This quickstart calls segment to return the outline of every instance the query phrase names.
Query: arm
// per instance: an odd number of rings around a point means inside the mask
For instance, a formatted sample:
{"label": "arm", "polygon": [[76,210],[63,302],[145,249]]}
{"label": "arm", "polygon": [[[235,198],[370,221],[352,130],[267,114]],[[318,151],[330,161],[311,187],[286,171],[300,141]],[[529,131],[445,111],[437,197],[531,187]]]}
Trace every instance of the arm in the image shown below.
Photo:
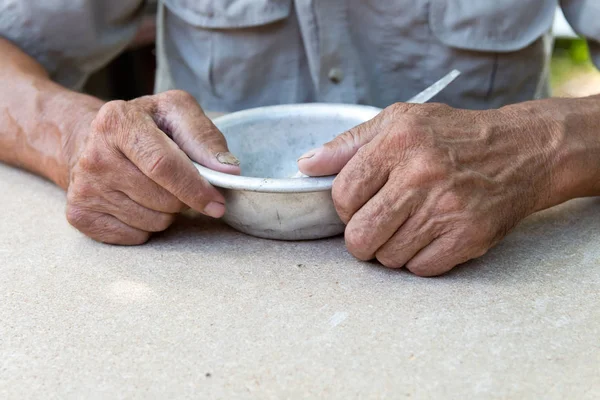
{"label": "arm", "polygon": [[349,251],[360,259],[376,258],[384,265],[395,268],[404,266],[418,275],[428,276],[441,274],[459,264],[482,255],[501,240],[519,221],[532,213],[578,197],[600,195],[600,95],[576,99],[548,99],[511,105],[497,110],[477,111],[456,109],[440,104],[415,105],[398,103],[389,107],[373,119],[343,134],[323,147],[308,153],[299,160],[299,169],[307,175],[326,175],[340,172],[333,185],[334,202],[339,215],[347,224],[345,235]]}
{"label": "arm", "polygon": [[0,132],[0,161],[24,168],[49,179],[64,189],[68,187],[70,155],[76,152],[81,140],[73,132],[90,123],[104,103],[98,99],[68,90],[51,81],[43,67],[8,41],[0,38],[0,52],[3,56],[0,60]]}
{"label": "arm", "polygon": [[187,206],[214,217],[220,217],[224,212],[224,197],[200,176],[190,159],[222,172],[239,173],[238,161],[229,153],[223,136],[206,116],[191,95],[180,91],[171,91],[126,102],[118,101],[105,103],[95,98],[71,91],[52,82],[42,67],[12,44],[0,39],[0,125],[0,161],[25,168],[49,179],[67,190],[67,218],[71,224],[92,238],[103,242],[123,244],[139,244],[146,241],[151,233],[166,229],[173,220],[173,215]]}

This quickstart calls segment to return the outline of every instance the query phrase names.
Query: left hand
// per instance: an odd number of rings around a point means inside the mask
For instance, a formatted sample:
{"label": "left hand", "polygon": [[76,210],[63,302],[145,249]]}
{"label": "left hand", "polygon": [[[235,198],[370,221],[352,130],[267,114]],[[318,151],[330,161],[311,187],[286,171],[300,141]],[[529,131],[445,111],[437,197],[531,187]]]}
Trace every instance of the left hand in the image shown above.
{"label": "left hand", "polygon": [[563,201],[551,190],[564,175],[556,173],[561,151],[567,138],[559,124],[550,123],[545,112],[534,112],[529,105],[496,110],[476,111],[455,109],[441,104],[418,105],[398,103],[387,108],[375,118],[344,133],[322,147],[305,154],[299,161],[299,169],[307,175],[318,176],[339,173],[333,184],[333,200],[340,218],[347,224],[345,238],[348,250],[362,261],[376,258],[385,266],[395,268],[405,266],[416,275],[429,276],[441,274],[468,260],[482,255],[501,240],[518,222],[531,213]]}

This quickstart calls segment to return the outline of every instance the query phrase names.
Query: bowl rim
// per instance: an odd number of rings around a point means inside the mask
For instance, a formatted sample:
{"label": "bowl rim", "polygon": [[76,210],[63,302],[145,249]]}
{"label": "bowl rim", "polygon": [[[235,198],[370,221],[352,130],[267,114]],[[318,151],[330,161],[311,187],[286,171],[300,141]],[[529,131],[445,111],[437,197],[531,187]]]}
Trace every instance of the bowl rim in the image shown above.
{"label": "bowl rim", "polygon": [[[202,176],[211,184],[221,188],[257,192],[282,193],[293,193],[314,192],[330,190],[336,175],[320,177],[284,178],[266,178],[232,175],[213,170],[194,162],[194,165]],[[372,106],[352,104],[324,103],[304,103],[300,104],[289,104],[259,107],[231,113],[214,119],[214,123],[220,130],[233,125],[259,119],[268,113],[270,119],[279,116],[283,117],[291,113],[317,116],[336,115],[362,119],[366,121],[376,116],[382,109]]]}

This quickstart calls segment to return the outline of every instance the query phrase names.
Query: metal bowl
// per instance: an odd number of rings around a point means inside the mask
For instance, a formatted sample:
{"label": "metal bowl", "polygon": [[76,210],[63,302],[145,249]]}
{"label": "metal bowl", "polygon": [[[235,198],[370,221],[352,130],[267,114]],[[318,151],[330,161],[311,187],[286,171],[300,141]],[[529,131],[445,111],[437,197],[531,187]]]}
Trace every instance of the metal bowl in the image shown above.
{"label": "metal bowl", "polygon": [[226,212],[223,218],[228,225],[242,232],[258,237],[285,240],[302,240],[324,238],[344,232],[344,225],[338,217],[332,201],[331,190],[335,176],[293,178],[297,173],[297,158],[309,150],[330,141],[339,134],[377,115],[382,110],[374,107],[358,105],[312,103],[308,104],[268,106],[236,112],[218,118],[213,121],[226,137],[230,149],[241,161],[241,176],[229,175],[195,164],[200,173],[214,186],[221,188],[226,200]]}

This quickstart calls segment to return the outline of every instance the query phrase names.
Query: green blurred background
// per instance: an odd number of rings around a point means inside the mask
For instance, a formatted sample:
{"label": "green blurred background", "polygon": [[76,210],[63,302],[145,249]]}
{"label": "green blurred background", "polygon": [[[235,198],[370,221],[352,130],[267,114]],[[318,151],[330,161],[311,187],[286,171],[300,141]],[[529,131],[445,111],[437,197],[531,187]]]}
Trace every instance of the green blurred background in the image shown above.
{"label": "green blurred background", "polygon": [[550,78],[554,96],[570,96],[572,97],[583,96],[596,93],[600,93],[600,73],[591,62],[588,47],[585,40],[581,39],[557,39],[555,43],[551,66],[551,76]]}

